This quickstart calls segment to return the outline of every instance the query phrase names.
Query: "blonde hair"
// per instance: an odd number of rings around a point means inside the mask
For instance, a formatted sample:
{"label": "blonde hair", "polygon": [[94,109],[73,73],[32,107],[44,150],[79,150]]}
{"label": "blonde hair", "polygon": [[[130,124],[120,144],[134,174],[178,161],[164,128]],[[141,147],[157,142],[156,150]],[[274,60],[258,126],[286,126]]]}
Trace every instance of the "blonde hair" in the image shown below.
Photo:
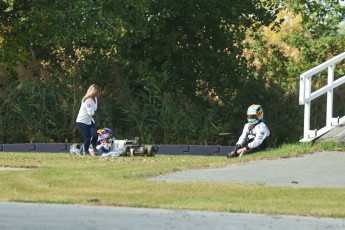
{"label": "blonde hair", "polygon": [[96,97],[94,96],[98,93],[101,93],[100,87],[95,84],[91,84],[86,93],[82,99],[83,102],[89,98],[94,97]]}

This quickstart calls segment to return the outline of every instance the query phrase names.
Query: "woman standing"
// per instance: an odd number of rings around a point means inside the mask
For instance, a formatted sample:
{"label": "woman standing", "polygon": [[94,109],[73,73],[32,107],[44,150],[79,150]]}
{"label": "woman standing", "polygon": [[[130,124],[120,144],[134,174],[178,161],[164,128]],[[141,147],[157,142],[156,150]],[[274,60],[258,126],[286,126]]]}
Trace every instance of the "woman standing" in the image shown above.
{"label": "woman standing", "polygon": [[[84,154],[94,155],[96,148],[98,136],[94,118],[93,117],[97,108],[97,97],[101,96],[101,91],[98,85],[92,84],[88,89],[86,93],[82,99],[81,105],[76,121],[76,125],[84,140],[83,144]],[[90,147],[90,152],[89,150]]]}

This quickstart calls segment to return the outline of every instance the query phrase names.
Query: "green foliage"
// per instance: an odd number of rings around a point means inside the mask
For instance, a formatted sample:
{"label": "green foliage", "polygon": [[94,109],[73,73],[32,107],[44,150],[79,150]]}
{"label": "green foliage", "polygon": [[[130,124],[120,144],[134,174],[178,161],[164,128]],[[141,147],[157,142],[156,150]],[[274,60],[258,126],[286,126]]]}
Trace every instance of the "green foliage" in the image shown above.
{"label": "green foliage", "polygon": [[[138,81],[138,83],[158,88],[162,91],[174,92],[177,88],[190,97],[194,97],[198,86],[197,82],[207,82],[207,90],[213,89],[222,97],[227,98],[227,91],[232,91],[236,86],[247,74],[244,59],[240,59],[243,48],[240,42],[245,38],[246,28],[253,27],[254,21],[258,25],[271,23],[274,18],[274,13],[270,14],[259,1],[191,1],[171,1],[152,2],[147,10],[147,15],[144,19],[145,25],[139,24],[140,28],[126,33],[119,52],[125,57],[131,60],[128,66],[131,79]],[[241,7],[245,4],[245,8]]]}
{"label": "green foliage", "polygon": [[[59,91],[58,87],[52,87],[52,85],[38,83],[34,84],[31,82],[23,81],[19,83],[17,81],[13,84],[17,84],[14,92],[9,94],[6,102],[2,105],[0,113],[1,115],[1,130],[0,137],[2,143],[24,142],[51,142],[55,141],[64,142],[66,138],[70,137],[72,127],[69,127],[69,117],[67,116],[69,107],[63,94]],[[5,90],[11,90],[14,86],[10,86]]]}
{"label": "green foliage", "polygon": [[[128,138],[139,136],[144,142],[167,143],[212,144],[234,144],[240,133],[245,122],[245,111],[249,105],[255,103],[263,105],[265,112],[265,118],[271,130],[271,145],[276,146],[280,144],[298,140],[301,133],[301,110],[297,102],[297,76],[308,68],[321,63],[341,50],[343,46],[343,36],[335,34],[338,23],[344,18],[344,8],[334,1],[290,1],[190,0],[164,1],[134,0],[129,1],[111,0],[96,0],[54,1],[49,4],[41,0],[24,1],[20,0],[0,0],[0,60],[1,116],[0,123],[3,131],[20,121],[20,127],[5,135],[5,131],[0,135],[2,143],[36,141],[60,141],[75,142],[81,140],[75,128],[75,120],[80,104],[80,100],[88,86],[93,83],[99,84],[104,93],[100,101],[100,107],[96,114],[97,125],[116,129],[119,137]],[[276,30],[281,22],[275,18],[282,9],[302,15],[302,29],[294,31],[281,38],[281,44],[271,44],[261,35],[262,27],[273,23]],[[298,50],[298,57],[291,57],[283,52],[282,43]],[[250,44],[244,43],[250,30],[255,42]],[[251,64],[250,56],[262,63],[261,69]],[[217,134],[230,133],[226,138]]]}
{"label": "green foliage", "polygon": [[127,80],[122,84],[114,83],[118,85],[116,93],[109,89],[102,98],[101,109],[97,114],[100,125],[107,127],[113,125],[117,131],[119,138],[132,138],[137,135],[145,142],[149,142],[173,144],[179,144],[188,143],[192,144],[205,143],[216,143],[220,140],[217,140],[221,124],[217,123],[219,118],[217,113],[212,113],[212,109],[204,110],[204,104],[197,105],[189,98],[182,94],[177,92],[173,93],[165,92],[162,97],[155,94],[155,91],[138,88],[131,90]]}
{"label": "green foliage", "polygon": [[331,0],[321,1],[313,0],[291,1],[287,0],[284,6],[285,7],[296,15],[298,14],[302,14],[302,27],[304,28],[304,32],[310,34],[314,38],[320,38],[334,34],[337,30],[337,25],[345,19],[345,7],[337,0]]}
{"label": "green foliage", "polygon": [[[270,128],[274,130],[278,135],[273,139],[277,143],[288,143],[299,138],[298,135],[302,134],[303,120],[303,107],[298,105],[299,81],[300,74],[316,66],[341,53],[344,52],[344,35],[336,33],[337,27],[341,21],[345,19],[345,7],[340,5],[338,1],[328,0],[330,1],[284,1],[281,5],[281,13],[288,21],[281,25],[278,35],[278,39],[274,40],[271,35],[275,33],[266,34],[269,30],[262,30],[254,34],[256,39],[251,40],[248,44],[250,56],[248,60],[254,63],[253,77],[257,79],[261,79],[267,90],[274,90],[273,96],[267,93],[263,94],[268,101],[268,106],[270,113],[267,120],[271,122]],[[325,112],[325,100],[321,99],[313,102],[311,127],[316,129],[324,126]],[[325,74],[320,74],[313,82],[313,90],[317,89],[324,85],[326,81]],[[336,78],[343,75],[343,62],[336,66]],[[293,27],[294,21],[301,14],[302,20],[298,26]],[[333,106],[339,111],[343,111],[343,105],[339,102]],[[341,94],[338,90],[335,101],[340,101]],[[337,116],[343,116],[344,113],[337,112]],[[292,13],[292,18],[287,14]],[[272,96],[275,98],[271,101]]]}

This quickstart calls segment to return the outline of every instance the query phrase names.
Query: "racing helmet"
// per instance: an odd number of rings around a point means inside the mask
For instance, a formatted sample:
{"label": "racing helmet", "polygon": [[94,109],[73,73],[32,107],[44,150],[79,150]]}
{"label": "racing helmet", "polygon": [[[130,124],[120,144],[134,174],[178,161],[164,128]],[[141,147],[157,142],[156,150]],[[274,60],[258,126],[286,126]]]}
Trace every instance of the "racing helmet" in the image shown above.
{"label": "racing helmet", "polygon": [[253,125],[257,123],[261,120],[263,120],[263,114],[264,116],[263,110],[261,106],[262,105],[258,105],[254,104],[250,106],[247,111],[247,119],[249,124]]}
{"label": "racing helmet", "polygon": [[115,134],[111,129],[107,128],[102,128],[104,129],[99,129],[97,130],[98,136],[98,141],[105,141],[114,137],[115,135]]}

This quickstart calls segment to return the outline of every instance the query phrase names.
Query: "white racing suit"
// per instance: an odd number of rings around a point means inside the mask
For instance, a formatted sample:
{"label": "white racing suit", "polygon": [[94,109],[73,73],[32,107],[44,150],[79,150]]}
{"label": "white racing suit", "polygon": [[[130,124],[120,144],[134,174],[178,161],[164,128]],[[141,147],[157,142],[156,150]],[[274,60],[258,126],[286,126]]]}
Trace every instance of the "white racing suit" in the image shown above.
{"label": "white racing suit", "polygon": [[265,150],[267,146],[267,138],[269,137],[270,133],[270,132],[264,121],[263,122],[262,120],[257,123],[253,125],[249,124],[250,123],[245,124],[243,131],[237,143],[236,142],[236,147],[235,152],[240,148],[246,147],[246,149],[243,155],[253,153],[253,152]]}

